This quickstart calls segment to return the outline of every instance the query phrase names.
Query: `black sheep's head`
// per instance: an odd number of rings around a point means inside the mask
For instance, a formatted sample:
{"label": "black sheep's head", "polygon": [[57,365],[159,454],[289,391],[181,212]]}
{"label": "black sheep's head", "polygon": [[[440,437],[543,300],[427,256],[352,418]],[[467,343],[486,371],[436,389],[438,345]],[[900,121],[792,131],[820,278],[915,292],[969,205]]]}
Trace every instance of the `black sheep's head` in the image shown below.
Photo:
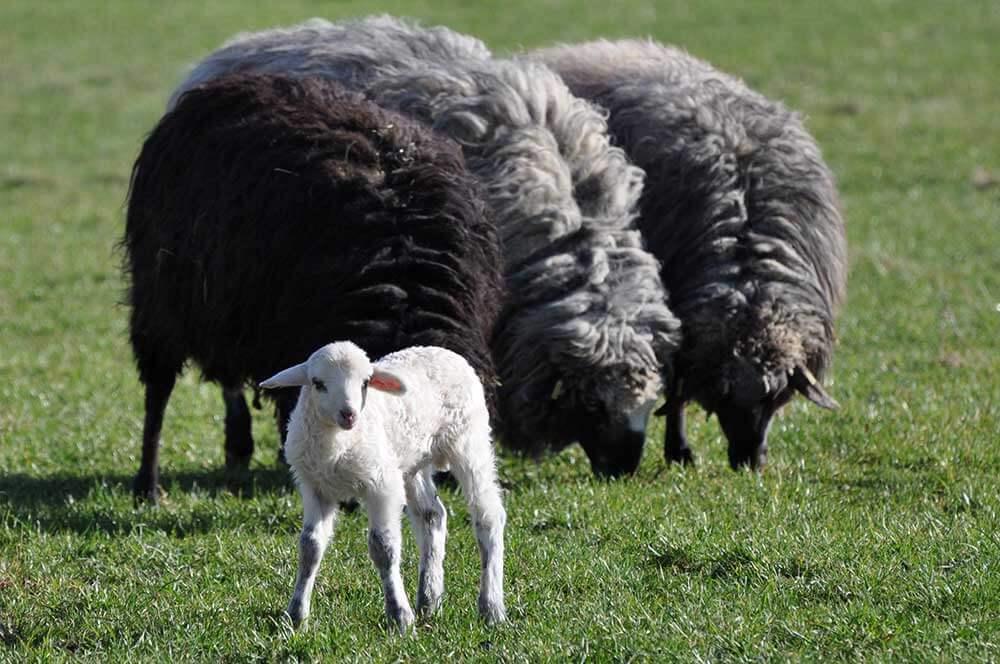
{"label": "black sheep's head", "polygon": [[713,380],[700,382],[687,397],[697,400],[711,413],[716,415],[728,443],[729,464],[734,470],[744,467],[759,469],[766,464],[768,451],[767,436],[774,414],[799,392],[816,405],[833,410],[839,406],[823,389],[806,363],[797,364],[790,369],[770,369],[739,355],[735,355],[722,365]]}

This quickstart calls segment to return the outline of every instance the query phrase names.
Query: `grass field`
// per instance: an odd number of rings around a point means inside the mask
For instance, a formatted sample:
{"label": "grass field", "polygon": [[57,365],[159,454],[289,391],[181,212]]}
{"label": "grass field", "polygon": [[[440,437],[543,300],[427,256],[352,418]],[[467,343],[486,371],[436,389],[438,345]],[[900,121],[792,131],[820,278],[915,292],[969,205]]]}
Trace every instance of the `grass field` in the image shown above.
{"label": "grass field", "polygon": [[[371,3],[117,2],[8,0],[0,4],[0,661],[81,656],[103,660],[469,659],[535,661],[818,659],[1000,660],[1000,61],[1000,4],[993,0],[941,3],[935,0],[582,2],[510,0],[493,4],[449,0]],[[508,627],[491,631],[477,622],[474,602],[478,559],[461,496],[444,493],[452,514],[444,611],[409,639],[386,635],[378,582],[367,557],[361,513],[344,518],[321,571],[310,629],[294,635],[280,617],[291,588],[301,507],[284,471],[275,467],[275,432],[267,412],[257,413],[253,491],[233,496],[223,483],[220,392],[189,371],[177,387],[166,418],[162,464],[167,498],[159,509],[133,508],[129,484],[138,462],[142,398],[127,344],[116,243],[131,160],[185,66],[233,33],[322,15],[335,18],[379,10],[415,16],[479,35],[498,51],[593,36],[650,35],[685,47],[804,112],[839,180],[848,218],[852,270],[831,391],[844,407],[834,415],[795,402],[772,430],[770,468],[761,476],[729,471],[717,424],[691,417],[699,467],[689,471],[664,465],[658,424],[637,477],[614,483],[596,482],[576,449],[540,464],[502,459],[508,506]],[[403,578],[415,588],[416,548],[407,534]]]}

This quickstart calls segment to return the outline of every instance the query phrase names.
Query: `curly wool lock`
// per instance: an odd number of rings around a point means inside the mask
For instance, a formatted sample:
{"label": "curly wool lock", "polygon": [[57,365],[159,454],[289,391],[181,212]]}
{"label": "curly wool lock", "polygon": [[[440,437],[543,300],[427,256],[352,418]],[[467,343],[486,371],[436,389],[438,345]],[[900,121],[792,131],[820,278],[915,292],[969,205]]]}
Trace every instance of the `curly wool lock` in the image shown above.
{"label": "curly wool lock", "polygon": [[[134,166],[123,245],[131,308],[130,335],[146,398],[142,465],[136,479],[136,493],[155,501],[161,419],[175,379],[188,359],[195,361],[207,379],[222,384],[226,398],[226,465],[245,467],[254,448],[242,386],[262,380],[334,338],[350,338],[375,357],[413,344],[449,347],[472,363],[494,400],[495,373],[488,342],[502,299],[499,246],[478,185],[466,170],[459,146],[326,80],[263,75],[236,75],[207,82],[183,95],[149,135]],[[284,424],[295,401],[294,390],[277,396],[279,416]]]}
{"label": "curly wool lock", "polygon": [[767,452],[766,436],[773,414],[798,391],[822,407],[836,407],[819,383],[830,363],[834,344],[834,320],[845,296],[847,263],[845,230],[834,180],[815,143],[796,114],[746,87],[742,82],[681,51],[649,41],[622,40],[559,46],[531,54],[560,73],[573,92],[608,109],[611,135],[647,173],[639,223],[648,245],[661,261],[663,280],[671,295],[671,307],[682,321],[684,343],[675,360],[676,379],[668,391],[666,442],[667,459],[689,462],[692,458],[683,430],[683,403],[694,399],[716,414],[729,441],[729,462],[734,466],[764,464]]}
{"label": "curly wool lock", "polygon": [[494,61],[481,43],[443,28],[424,28],[387,16],[333,24],[315,19],[299,26],[237,37],[198,64],[178,91],[231,70],[279,71],[328,76],[360,90],[381,105],[412,114],[462,143],[469,167],[482,181],[500,233],[508,295],[492,343],[500,380],[501,439],[510,447],[532,452],[582,442],[597,473],[615,474],[635,470],[644,441],[646,418],[662,388],[661,368],[670,371],[671,356],[679,344],[679,323],[668,308],[656,258],[644,250],[634,219],[642,185],[642,172],[629,163],[623,151],[610,145],[605,121],[598,109],[575,97],[548,67],[524,60]]}

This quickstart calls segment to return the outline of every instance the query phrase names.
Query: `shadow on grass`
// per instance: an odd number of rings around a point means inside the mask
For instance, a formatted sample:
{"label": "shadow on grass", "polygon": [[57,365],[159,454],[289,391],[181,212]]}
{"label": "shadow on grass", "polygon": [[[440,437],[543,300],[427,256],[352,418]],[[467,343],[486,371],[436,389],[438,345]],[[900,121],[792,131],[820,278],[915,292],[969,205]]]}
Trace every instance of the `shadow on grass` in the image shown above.
{"label": "shadow on grass", "polygon": [[46,532],[103,532],[111,534],[124,534],[140,528],[162,530],[178,536],[237,527],[216,500],[193,500],[178,509],[172,509],[172,496],[178,496],[177,505],[185,497],[198,495],[212,498],[227,495],[250,499],[292,491],[292,481],[287,468],[263,468],[234,475],[223,470],[163,474],[160,483],[167,490],[158,509],[132,500],[132,475],[77,475],[66,473],[38,476],[19,473],[0,476],[0,520],[24,529]]}
{"label": "shadow on grass", "polygon": [[649,562],[657,568],[664,568],[674,572],[699,575],[717,579],[746,578],[754,570],[755,562],[749,552],[739,548],[724,551],[709,557],[697,556],[680,547],[668,547],[664,552],[650,554]]}

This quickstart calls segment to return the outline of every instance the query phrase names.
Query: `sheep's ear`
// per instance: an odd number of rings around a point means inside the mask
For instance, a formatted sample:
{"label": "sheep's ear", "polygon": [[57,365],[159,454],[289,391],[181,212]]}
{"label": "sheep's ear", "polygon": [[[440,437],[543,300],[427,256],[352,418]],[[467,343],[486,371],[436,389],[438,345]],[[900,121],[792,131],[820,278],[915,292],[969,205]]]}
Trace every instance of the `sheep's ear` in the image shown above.
{"label": "sheep's ear", "polygon": [[406,387],[401,378],[392,372],[376,368],[371,377],[369,383],[369,387],[387,393],[397,395],[403,395],[406,391]]}
{"label": "sheep's ear", "polygon": [[302,363],[288,368],[261,382],[260,387],[266,389],[271,389],[285,387],[305,386],[309,383],[306,363]]}
{"label": "sheep's ear", "polygon": [[810,370],[804,366],[797,366],[792,373],[789,384],[809,400],[818,406],[831,410],[838,409],[839,405],[822,387]]}

